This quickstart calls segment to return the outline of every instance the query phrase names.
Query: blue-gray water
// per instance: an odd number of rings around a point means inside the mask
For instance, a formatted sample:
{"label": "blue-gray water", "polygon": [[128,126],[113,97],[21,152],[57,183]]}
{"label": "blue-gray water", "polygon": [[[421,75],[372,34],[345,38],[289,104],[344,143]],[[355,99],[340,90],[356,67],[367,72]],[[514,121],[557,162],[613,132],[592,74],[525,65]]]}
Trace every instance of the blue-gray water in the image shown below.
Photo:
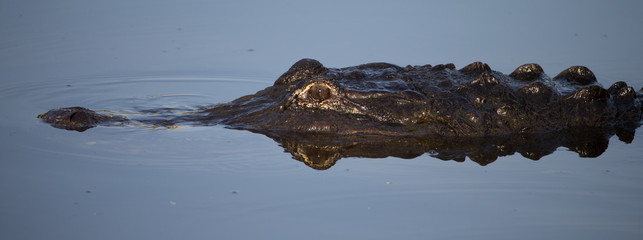
{"label": "blue-gray water", "polygon": [[581,158],[564,147],[536,162],[517,155],[503,157],[485,167],[468,160],[463,163],[439,160],[426,155],[410,160],[390,157],[384,159],[344,158],[327,171],[316,171],[295,160],[274,141],[258,134],[219,127],[195,127],[171,130],[130,127],[98,127],[81,133],[56,129],[38,120],[35,115],[57,107],[82,105],[89,108],[125,112],[162,106],[198,106],[228,101],[267,87],[294,62],[305,57],[317,59],[330,68],[382,61],[404,66],[454,62],[459,68],[473,61],[483,61],[506,74],[523,63],[538,62],[551,76],[571,65],[584,65],[592,69],[604,87],[621,80],[639,90],[643,85],[640,68],[643,64],[643,3],[639,1],[592,2],[588,1],[440,1],[436,2],[408,1],[213,1],[68,1],[64,3],[19,1],[1,1],[0,6],[0,196],[0,239],[473,239],[643,239],[643,138],[639,132],[630,145],[611,138],[609,148],[599,158]]}

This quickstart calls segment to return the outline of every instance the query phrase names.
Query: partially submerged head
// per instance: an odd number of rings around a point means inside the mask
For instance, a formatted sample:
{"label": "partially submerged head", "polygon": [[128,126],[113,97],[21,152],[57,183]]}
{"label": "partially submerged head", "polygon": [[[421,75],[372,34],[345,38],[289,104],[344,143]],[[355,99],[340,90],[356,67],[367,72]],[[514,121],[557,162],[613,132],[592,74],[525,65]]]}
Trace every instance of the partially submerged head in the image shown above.
{"label": "partially submerged head", "polygon": [[[395,135],[408,134],[409,127],[423,120],[428,110],[427,97],[415,90],[413,86],[404,81],[398,73],[404,69],[394,65],[381,63],[363,65],[342,69],[328,69],[316,60],[302,59],[296,63],[276,81],[274,85],[254,95],[244,97],[229,104],[228,109],[234,106],[245,109],[229,119],[223,120],[225,124],[240,128],[276,132],[294,132],[323,133],[343,135],[357,134],[376,135]],[[213,112],[222,112],[215,108]]]}

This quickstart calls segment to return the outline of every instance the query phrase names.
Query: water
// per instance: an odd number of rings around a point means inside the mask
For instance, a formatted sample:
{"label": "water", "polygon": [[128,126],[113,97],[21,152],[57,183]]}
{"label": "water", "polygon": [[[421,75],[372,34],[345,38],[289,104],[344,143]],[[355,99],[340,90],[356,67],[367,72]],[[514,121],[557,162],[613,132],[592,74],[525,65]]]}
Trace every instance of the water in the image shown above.
{"label": "water", "polygon": [[0,165],[0,239],[318,239],[341,238],[364,239],[516,239],[570,238],[575,239],[640,239],[643,235],[643,138],[638,133],[630,145],[611,138],[607,151],[597,158],[582,158],[563,147],[535,162],[517,154],[501,158],[484,167],[467,159],[461,163],[432,158],[427,154],[413,159],[387,158],[343,158],[327,171],[315,170],[296,160],[274,141],[262,135],[215,126],[167,130],[132,127],[97,127],[82,133],[55,129],[37,119],[35,115],[56,107],[81,105],[93,109],[127,112],[163,106],[193,107],[228,101],[267,87],[298,58],[316,58],[329,67],[342,67],[377,61],[416,65],[454,62],[458,68],[478,59],[505,73],[524,63],[537,62],[552,76],[571,65],[587,65],[605,86],[623,80],[636,89],[643,87],[639,71],[643,61],[643,19],[638,12],[641,2],[596,3],[578,2],[471,2],[439,3],[366,1],[354,3],[338,2],[147,2],[104,2],[70,1],[64,4],[13,2],[0,2],[0,123],[1,160]]}

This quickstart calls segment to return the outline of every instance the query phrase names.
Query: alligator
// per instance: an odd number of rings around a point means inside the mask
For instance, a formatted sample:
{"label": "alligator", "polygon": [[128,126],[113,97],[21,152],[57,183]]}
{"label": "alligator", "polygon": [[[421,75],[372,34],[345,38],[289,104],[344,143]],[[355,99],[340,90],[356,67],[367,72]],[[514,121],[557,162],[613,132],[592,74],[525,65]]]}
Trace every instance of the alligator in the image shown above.
{"label": "alligator", "polygon": [[[387,63],[372,63],[343,68],[327,68],[315,59],[302,59],[295,63],[270,86],[254,94],[241,97],[231,102],[202,107],[193,112],[170,115],[166,118],[152,118],[132,119],[122,115],[95,111],[82,107],[71,107],[54,109],[37,116],[54,127],[81,132],[96,126],[109,126],[142,125],[171,128],[182,125],[224,125],[229,128],[247,130],[266,135],[285,145],[293,139],[303,142],[324,142],[324,146],[351,143],[391,142],[392,138],[416,143],[418,139],[514,138],[518,136],[545,136],[578,135],[578,129],[597,129],[605,136],[616,134],[625,142],[632,140],[635,129],[641,126],[643,89],[638,92],[624,82],[618,82],[605,89],[598,82],[593,72],[583,66],[571,66],[552,78],[546,75],[539,64],[524,64],[508,75],[492,70],[486,63],[476,62],[459,69],[453,64],[445,64],[402,67]],[[157,109],[150,112],[164,111]]]}

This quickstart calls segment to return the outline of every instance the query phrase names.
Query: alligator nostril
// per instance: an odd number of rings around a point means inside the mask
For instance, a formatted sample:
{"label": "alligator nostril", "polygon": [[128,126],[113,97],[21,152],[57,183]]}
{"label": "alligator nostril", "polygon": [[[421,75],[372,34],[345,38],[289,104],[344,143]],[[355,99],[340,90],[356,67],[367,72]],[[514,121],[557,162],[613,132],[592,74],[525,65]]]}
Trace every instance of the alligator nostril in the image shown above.
{"label": "alligator nostril", "polygon": [[69,121],[73,121],[73,119],[76,115],[78,112],[73,112],[69,117]]}
{"label": "alligator nostril", "polygon": [[308,91],[308,96],[309,96],[313,99],[320,102],[330,98],[331,96],[331,90],[328,86],[320,84],[316,84],[312,86],[311,86]]}

